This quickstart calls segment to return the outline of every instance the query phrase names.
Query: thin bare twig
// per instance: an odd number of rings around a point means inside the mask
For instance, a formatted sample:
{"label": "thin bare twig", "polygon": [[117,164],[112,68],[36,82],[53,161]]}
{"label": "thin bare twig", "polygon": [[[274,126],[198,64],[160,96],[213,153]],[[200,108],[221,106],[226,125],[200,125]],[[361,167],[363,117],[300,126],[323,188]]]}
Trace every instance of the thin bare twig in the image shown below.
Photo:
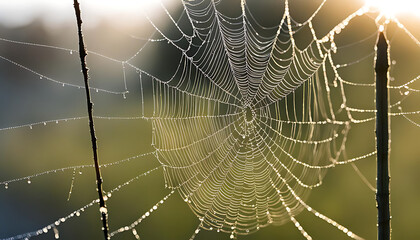
{"label": "thin bare twig", "polygon": [[389,104],[388,97],[388,88],[389,50],[389,46],[387,41],[383,32],[379,32],[377,44],[375,64],[376,78],[376,137],[377,159],[377,189],[376,196],[378,212],[378,240],[389,240],[391,232],[390,229],[390,206],[389,202],[390,196],[389,173],[389,121],[388,108]]}
{"label": "thin bare twig", "polygon": [[97,191],[98,192],[101,217],[103,226],[103,231],[105,239],[107,240],[109,239],[108,216],[106,205],[103,194],[102,184],[103,182],[100,171],[98,157],[97,140],[95,132],[93,117],[93,104],[91,100],[89,84],[89,80],[88,69],[86,65],[86,60],[87,52],[85,47],[84,42],[82,31],[82,23],[80,7],[78,1],[79,0],[74,0],[74,6],[77,22],[78,29],[79,47],[79,53],[84,81],[86,95],[89,123],[91,139],[94,163],[96,175]]}

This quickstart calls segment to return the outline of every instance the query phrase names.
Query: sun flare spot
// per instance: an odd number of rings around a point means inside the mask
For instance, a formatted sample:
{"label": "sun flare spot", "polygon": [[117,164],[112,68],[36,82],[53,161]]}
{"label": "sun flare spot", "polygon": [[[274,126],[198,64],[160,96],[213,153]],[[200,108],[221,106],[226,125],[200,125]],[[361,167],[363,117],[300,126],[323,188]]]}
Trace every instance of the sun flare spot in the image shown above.
{"label": "sun flare spot", "polygon": [[368,7],[371,8],[375,9],[381,12],[381,14],[382,14],[388,18],[393,18],[401,14],[407,14],[414,15],[418,17],[420,17],[420,1],[416,0],[401,0],[397,1],[393,0],[365,0]]}

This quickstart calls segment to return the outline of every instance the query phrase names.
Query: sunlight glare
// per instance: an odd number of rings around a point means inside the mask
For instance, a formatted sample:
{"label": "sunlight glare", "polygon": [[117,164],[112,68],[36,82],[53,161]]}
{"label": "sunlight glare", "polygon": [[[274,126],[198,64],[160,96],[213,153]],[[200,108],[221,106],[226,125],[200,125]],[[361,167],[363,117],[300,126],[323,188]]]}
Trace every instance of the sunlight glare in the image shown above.
{"label": "sunlight glare", "polygon": [[418,17],[420,17],[420,1],[418,0],[397,0],[399,1],[391,0],[365,0],[368,7],[373,8],[378,10],[384,15],[388,18],[392,18],[399,14],[409,14],[414,15]]}

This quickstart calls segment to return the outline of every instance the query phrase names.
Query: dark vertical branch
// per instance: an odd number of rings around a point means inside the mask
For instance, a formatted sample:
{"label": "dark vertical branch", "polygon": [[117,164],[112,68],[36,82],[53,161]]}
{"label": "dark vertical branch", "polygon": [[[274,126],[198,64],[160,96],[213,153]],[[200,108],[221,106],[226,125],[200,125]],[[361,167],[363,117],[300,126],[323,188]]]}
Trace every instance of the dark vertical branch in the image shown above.
{"label": "dark vertical branch", "polygon": [[389,57],[389,47],[387,41],[383,32],[380,32],[378,38],[376,49],[376,62],[375,66],[376,78],[376,137],[377,159],[377,188],[376,197],[378,212],[378,240],[390,240],[390,212],[389,201],[390,197],[389,174],[389,140],[388,105],[388,79]]}
{"label": "dark vertical branch", "polygon": [[103,232],[106,240],[109,239],[108,230],[108,223],[107,210],[105,202],[103,195],[102,182],[103,182],[99,166],[98,156],[97,141],[95,133],[94,123],[93,118],[93,104],[91,100],[90,92],[89,83],[88,69],[86,65],[86,57],[87,53],[84,45],[84,41],[81,27],[82,23],[80,7],[78,1],[79,0],[74,0],[74,7],[77,20],[78,31],[79,45],[79,52],[81,64],[84,80],[84,84],[86,92],[87,107],[88,113],[91,139],[93,154],[94,163],[96,175],[97,190],[99,197],[99,201],[101,217],[103,225]]}

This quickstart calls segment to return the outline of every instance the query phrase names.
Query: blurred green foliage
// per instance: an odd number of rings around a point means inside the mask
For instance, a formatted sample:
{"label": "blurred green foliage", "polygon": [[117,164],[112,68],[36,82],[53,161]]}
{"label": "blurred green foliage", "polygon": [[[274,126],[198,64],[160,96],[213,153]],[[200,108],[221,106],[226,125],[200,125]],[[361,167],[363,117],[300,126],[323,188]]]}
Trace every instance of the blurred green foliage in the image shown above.
{"label": "blurred green foliage", "polygon": [[[67,200],[73,174],[72,170],[47,175],[31,179],[31,185],[24,181],[9,184],[8,189],[0,189],[0,237],[7,237],[41,228],[96,198],[93,167],[76,170],[72,196]],[[47,170],[92,163],[88,126],[86,119],[63,122],[34,125],[32,130],[28,127],[0,131],[0,181],[32,175]],[[12,64],[0,60],[0,128],[57,119],[86,115],[84,94],[82,90],[52,83]],[[395,239],[419,239],[418,222],[420,192],[416,184],[420,181],[420,167],[418,141],[420,129],[401,117],[392,117],[391,183],[392,203],[392,234]],[[328,172],[321,187],[313,190],[308,201],[309,205],[345,226],[366,239],[376,239],[376,213],[374,193],[362,182],[350,165],[336,167]],[[151,122],[143,120],[117,120],[95,119],[98,139],[100,163],[105,164],[151,151]],[[53,49],[9,43],[0,40],[0,55],[26,66],[54,79],[75,84],[82,84],[77,54]],[[110,231],[133,222],[170,191],[164,187],[162,168],[122,189],[108,201]],[[113,19],[85,29],[88,50],[97,52],[116,59],[126,59],[137,51],[145,42],[130,36],[148,37],[152,29],[144,24],[121,22]],[[199,223],[188,207],[175,193],[168,201],[136,228],[142,239],[188,239]],[[50,29],[38,21],[25,26],[11,29],[0,26],[0,37],[25,42],[32,42],[75,49],[77,45],[75,25],[66,25],[61,28]],[[126,99],[119,95],[93,93],[94,113],[99,116],[138,116],[142,113],[138,74],[130,69],[126,75],[129,92]],[[398,85],[418,75],[420,50],[396,27],[390,24],[388,33],[392,40],[391,58],[396,61],[391,73]],[[123,91],[122,67],[118,63],[90,54],[87,59],[93,86],[108,89]],[[76,217],[59,226],[60,239],[101,239],[99,215],[96,206],[88,209],[80,217]],[[102,169],[105,190],[109,190],[138,175],[159,165],[155,157],[145,157]],[[314,23],[321,36],[359,6],[354,2],[340,3],[328,0],[324,9]],[[162,46],[148,49],[136,63],[165,77],[170,75],[173,68],[171,59],[177,55]],[[347,153],[349,158],[367,153],[374,149],[374,121],[351,129]],[[303,212],[297,218],[314,239],[344,239],[342,233],[307,212]],[[337,46],[356,42],[374,32],[376,28],[373,20],[366,16],[357,19],[337,37]],[[239,237],[241,239],[302,239],[302,235],[289,223],[283,226],[269,226],[252,235]],[[350,62],[372,52],[375,41],[374,37],[336,55],[337,62]],[[362,82],[373,83],[373,55],[361,65],[343,72],[343,76]],[[372,109],[374,105],[372,89],[364,90],[349,87],[347,93],[349,105]],[[299,20],[306,19],[316,5],[297,0],[291,7],[292,15]],[[375,157],[371,157],[355,163],[373,185],[375,181]],[[198,239],[228,239],[229,235],[203,231],[199,234]],[[406,105],[408,109],[418,109],[418,98]],[[117,239],[134,239],[130,231],[119,235]],[[405,23],[417,30],[416,35],[420,36],[413,19],[406,19]],[[53,239],[51,232],[36,239]],[[391,92],[391,100],[401,97],[397,93]],[[272,9],[268,15],[276,15],[276,10]],[[145,101],[145,106],[150,108],[151,102]]]}

